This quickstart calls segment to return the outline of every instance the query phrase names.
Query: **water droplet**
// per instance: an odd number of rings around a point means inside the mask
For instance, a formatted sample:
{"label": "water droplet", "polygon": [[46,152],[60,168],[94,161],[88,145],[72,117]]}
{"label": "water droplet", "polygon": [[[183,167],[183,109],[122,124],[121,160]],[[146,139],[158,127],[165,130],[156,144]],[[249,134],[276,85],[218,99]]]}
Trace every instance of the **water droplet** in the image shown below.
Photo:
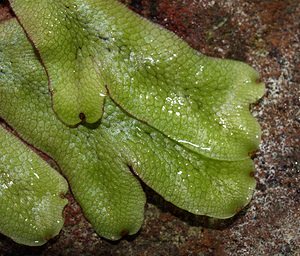
{"label": "water droplet", "polygon": [[36,173],[33,174],[35,175],[37,179],[39,179],[39,175]]}

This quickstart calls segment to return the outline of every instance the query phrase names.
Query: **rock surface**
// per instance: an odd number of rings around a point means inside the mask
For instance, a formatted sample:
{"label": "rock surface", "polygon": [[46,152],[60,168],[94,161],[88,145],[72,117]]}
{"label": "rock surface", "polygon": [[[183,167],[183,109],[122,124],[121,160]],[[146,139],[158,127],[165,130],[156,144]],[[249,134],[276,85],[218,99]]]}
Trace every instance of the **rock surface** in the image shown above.
{"label": "rock surface", "polygon": [[[194,216],[173,207],[152,191],[146,187],[148,199],[145,222],[139,234],[133,237],[113,243],[98,237],[83,216],[79,207],[69,194],[69,204],[64,213],[66,219],[64,228],[59,236],[42,247],[32,248],[16,244],[4,236],[0,236],[0,255],[139,255],[143,256],[162,255],[300,255],[300,116],[300,53],[300,2],[296,0],[228,0],[205,0],[201,1],[189,0],[122,0],[126,5],[143,16],[173,31],[188,42],[192,47],[207,55],[245,61],[257,69],[266,85],[265,97],[252,107],[252,112],[262,126],[262,140],[260,151],[255,154],[257,188],[249,207],[232,219],[224,221],[213,221],[207,218]],[[0,21],[12,17],[8,5],[5,1],[0,1]]]}

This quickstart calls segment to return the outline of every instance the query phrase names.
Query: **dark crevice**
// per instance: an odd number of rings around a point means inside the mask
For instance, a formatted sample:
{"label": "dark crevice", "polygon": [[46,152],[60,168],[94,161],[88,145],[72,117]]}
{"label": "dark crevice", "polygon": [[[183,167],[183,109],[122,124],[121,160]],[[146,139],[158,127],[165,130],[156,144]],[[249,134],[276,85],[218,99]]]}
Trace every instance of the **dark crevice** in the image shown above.
{"label": "dark crevice", "polygon": [[156,20],[158,16],[158,12],[157,8],[158,4],[157,0],[154,0],[150,1],[150,17],[152,20]]}
{"label": "dark crevice", "polygon": [[130,4],[130,8],[131,7],[136,10],[138,11],[142,11],[143,9],[143,7],[142,0],[132,0]]}
{"label": "dark crevice", "polygon": [[85,114],[81,112],[79,115],[80,120],[82,120],[82,122],[85,122],[86,118]]}
{"label": "dark crevice", "polygon": [[127,164],[127,166],[129,170],[132,174],[134,176],[142,183],[144,182],[140,179],[140,178],[138,174],[134,169],[131,164]]}
{"label": "dark crevice", "polygon": [[8,0],[2,0],[2,1],[0,0],[0,22],[7,20],[8,20],[15,17],[15,15],[11,8]]}

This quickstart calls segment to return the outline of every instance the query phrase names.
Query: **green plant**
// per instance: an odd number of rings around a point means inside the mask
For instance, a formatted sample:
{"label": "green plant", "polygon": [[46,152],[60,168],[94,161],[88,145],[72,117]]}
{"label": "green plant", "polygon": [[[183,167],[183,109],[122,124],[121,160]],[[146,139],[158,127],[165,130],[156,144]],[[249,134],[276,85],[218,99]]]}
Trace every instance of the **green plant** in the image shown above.
{"label": "green plant", "polygon": [[[250,201],[255,185],[253,174],[254,168],[249,153],[257,149],[260,138],[260,127],[248,110],[249,105],[261,97],[264,90],[256,72],[246,64],[230,60],[223,60],[207,57],[194,50],[172,33],[139,17],[115,1],[95,0],[58,1],[10,0],[11,6],[18,18],[0,23],[0,117],[16,131],[19,137],[50,156],[58,163],[85,215],[100,236],[113,240],[120,239],[123,235],[136,233],[142,225],[145,200],[144,193],[136,176],[173,204],[192,213],[220,218],[228,218],[234,215]],[[0,231],[20,243],[31,245],[41,245],[57,233],[63,224],[59,216],[66,202],[57,196],[66,191],[66,182],[14,136],[1,128],[0,163],[1,184],[0,191]],[[25,185],[24,173],[29,173],[34,186]],[[19,185],[28,192],[28,197],[19,203],[21,194]],[[48,203],[35,209],[32,205],[44,198]],[[26,219],[30,219],[39,232],[29,229]],[[8,226],[3,219],[13,210],[16,214],[11,216]],[[43,181],[33,178],[44,172],[48,173]],[[54,196],[45,199],[44,193]],[[54,185],[52,179],[60,179]],[[17,173],[18,165],[23,167]]]}

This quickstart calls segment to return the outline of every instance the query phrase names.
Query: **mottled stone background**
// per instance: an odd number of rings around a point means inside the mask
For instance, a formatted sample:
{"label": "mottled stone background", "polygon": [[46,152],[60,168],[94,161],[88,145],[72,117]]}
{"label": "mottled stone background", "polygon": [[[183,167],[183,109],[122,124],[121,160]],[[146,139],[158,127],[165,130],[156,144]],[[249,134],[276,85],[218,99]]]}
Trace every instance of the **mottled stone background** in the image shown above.
{"label": "mottled stone background", "polygon": [[[42,247],[34,248],[18,245],[4,236],[0,236],[0,255],[142,255],[146,256],[173,255],[300,255],[300,148],[299,144],[300,130],[300,77],[299,73],[300,63],[300,0],[179,0],[122,0],[127,6],[151,20],[175,32],[193,47],[207,55],[224,58],[230,58],[245,61],[257,69],[266,85],[265,97],[252,107],[253,113],[261,124],[263,133],[260,150],[255,157],[256,168],[257,188],[252,201],[247,209],[231,220],[217,222],[206,218],[196,217],[173,207],[147,188],[149,203],[146,207],[146,216],[144,224],[139,234],[126,240],[113,243],[98,237],[83,216],[79,207],[69,195],[70,202],[64,213],[66,218],[65,226],[60,235]],[[11,17],[5,2],[0,8],[0,20]]]}

